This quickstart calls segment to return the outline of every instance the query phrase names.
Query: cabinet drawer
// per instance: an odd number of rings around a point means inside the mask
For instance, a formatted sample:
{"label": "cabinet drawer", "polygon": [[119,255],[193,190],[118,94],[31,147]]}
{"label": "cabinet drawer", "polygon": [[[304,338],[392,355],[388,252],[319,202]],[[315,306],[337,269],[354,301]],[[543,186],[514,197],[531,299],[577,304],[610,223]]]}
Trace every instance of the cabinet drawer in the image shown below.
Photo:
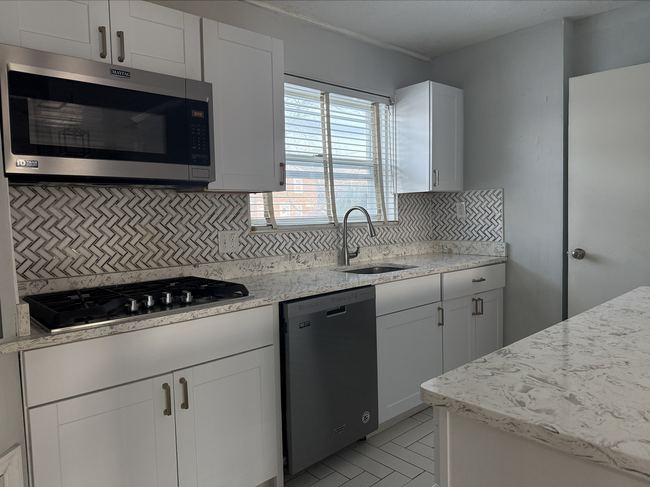
{"label": "cabinet drawer", "polygon": [[447,300],[495,289],[505,287],[505,264],[498,264],[487,266],[442,274],[442,291],[443,299]]}
{"label": "cabinet drawer", "polygon": [[256,308],[197,319],[179,323],[24,352],[23,364],[26,404],[30,407],[150,377],[273,344],[274,306]]}
{"label": "cabinet drawer", "polygon": [[376,285],[376,315],[379,316],[440,301],[440,274],[414,278]]}

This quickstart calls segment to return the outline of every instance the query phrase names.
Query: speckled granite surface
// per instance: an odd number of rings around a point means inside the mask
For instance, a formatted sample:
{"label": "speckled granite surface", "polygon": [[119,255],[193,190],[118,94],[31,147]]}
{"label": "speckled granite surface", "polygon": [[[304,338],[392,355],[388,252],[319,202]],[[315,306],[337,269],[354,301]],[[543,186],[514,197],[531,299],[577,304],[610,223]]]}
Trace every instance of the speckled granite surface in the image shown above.
{"label": "speckled granite surface", "polygon": [[421,394],[424,401],[510,433],[534,440],[573,455],[621,470],[641,478],[650,479],[650,287],[642,287],[423,384]]}
{"label": "speckled granite surface", "polygon": [[[0,353],[7,353],[88,339],[175,323],[288,300],[367,285],[371,285],[403,279],[505,262],[508,258],[499,256],[468,255],[447,253],[423,253],[415,255],[393,256],[389,258],[356,262],[349,268],[367,267],[370,263],[389,263],[401,266],[415,266],[417,267],[384,274],[372,275],[350,274],[338,271],[336,266],[309,267],[285,272],[265,273],[258,270],[252,274],[243,272],[236,280],[246,286],[253,298],[222,305],[141,319],[135,319],[121,323],[51,336],[32,326],[31,335],[10,340],[0,344]],[[223,273],[197,272],[187,271],[183,268],[169,268],[176,269],[176,274],[152,277],[145,271],[139,280],[143,280],[188,275],[220,279],[225,279]],[[101,284],[84,280],[78,287],[96,286]],[[38,292],[47,292],[53,289],[47,284]],[[105,284],[116,284],[123,281],[115,280],[111,282],[101,281]],[[101,277],[89,276],[95,280]],[[178,274],[179,270],[183,270],[183,274]],[[111,276],[123,276],[122,273]]]}

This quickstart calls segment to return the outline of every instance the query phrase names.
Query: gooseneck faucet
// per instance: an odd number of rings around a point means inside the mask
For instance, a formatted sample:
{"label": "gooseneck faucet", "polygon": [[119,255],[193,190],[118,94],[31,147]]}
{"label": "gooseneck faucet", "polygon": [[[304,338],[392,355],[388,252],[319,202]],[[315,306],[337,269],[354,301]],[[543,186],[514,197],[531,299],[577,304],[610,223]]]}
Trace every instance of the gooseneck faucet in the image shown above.
{"label": "gooseneck faucet", "polygon": [[340,253],[339,265],[348,266],[351,258],[357,258],[360,249],[357,245],[356,251],[350,253],[347,246],[347,223],[348,215],[354,210],[359,210],[364,214],[367,220],[368,230],[369,237],[376,237],[376,232],[372,224],[370,216],[365,208],[358,206],[353,206],[345,214],[343,224],[343,238],[342,249]]}

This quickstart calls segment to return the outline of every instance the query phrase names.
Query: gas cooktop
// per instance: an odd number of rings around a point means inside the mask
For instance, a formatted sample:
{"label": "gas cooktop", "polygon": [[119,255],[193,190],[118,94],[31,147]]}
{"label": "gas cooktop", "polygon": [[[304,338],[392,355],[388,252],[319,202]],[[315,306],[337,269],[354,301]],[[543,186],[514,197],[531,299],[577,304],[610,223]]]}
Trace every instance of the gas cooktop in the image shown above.
{"label": "gas cooktop", "polygon": [[222,304],[247,297],[252,297],[244,285],[235,283],[194,277],[176,278],[58,292],[26,296],[22,299],[29,304],[31,319],[47,332],[56,333],[84,328],[111,324],[118,320],[146,317],[153,314],[169,314],[186,310],[192,307],[204,307],[216,304]]}

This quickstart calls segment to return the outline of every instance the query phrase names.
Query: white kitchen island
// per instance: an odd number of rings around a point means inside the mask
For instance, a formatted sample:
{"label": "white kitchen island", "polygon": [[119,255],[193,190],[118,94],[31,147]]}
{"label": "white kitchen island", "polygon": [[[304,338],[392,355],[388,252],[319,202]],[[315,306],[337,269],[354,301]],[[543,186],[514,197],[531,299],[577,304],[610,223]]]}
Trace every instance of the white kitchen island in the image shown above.
{"label": "white kitchen island", "polygon": [[422,400],[434,406],[436,482],[441,487],[650,487],[650,287],[642,287],[450,372],[422,384]]}

